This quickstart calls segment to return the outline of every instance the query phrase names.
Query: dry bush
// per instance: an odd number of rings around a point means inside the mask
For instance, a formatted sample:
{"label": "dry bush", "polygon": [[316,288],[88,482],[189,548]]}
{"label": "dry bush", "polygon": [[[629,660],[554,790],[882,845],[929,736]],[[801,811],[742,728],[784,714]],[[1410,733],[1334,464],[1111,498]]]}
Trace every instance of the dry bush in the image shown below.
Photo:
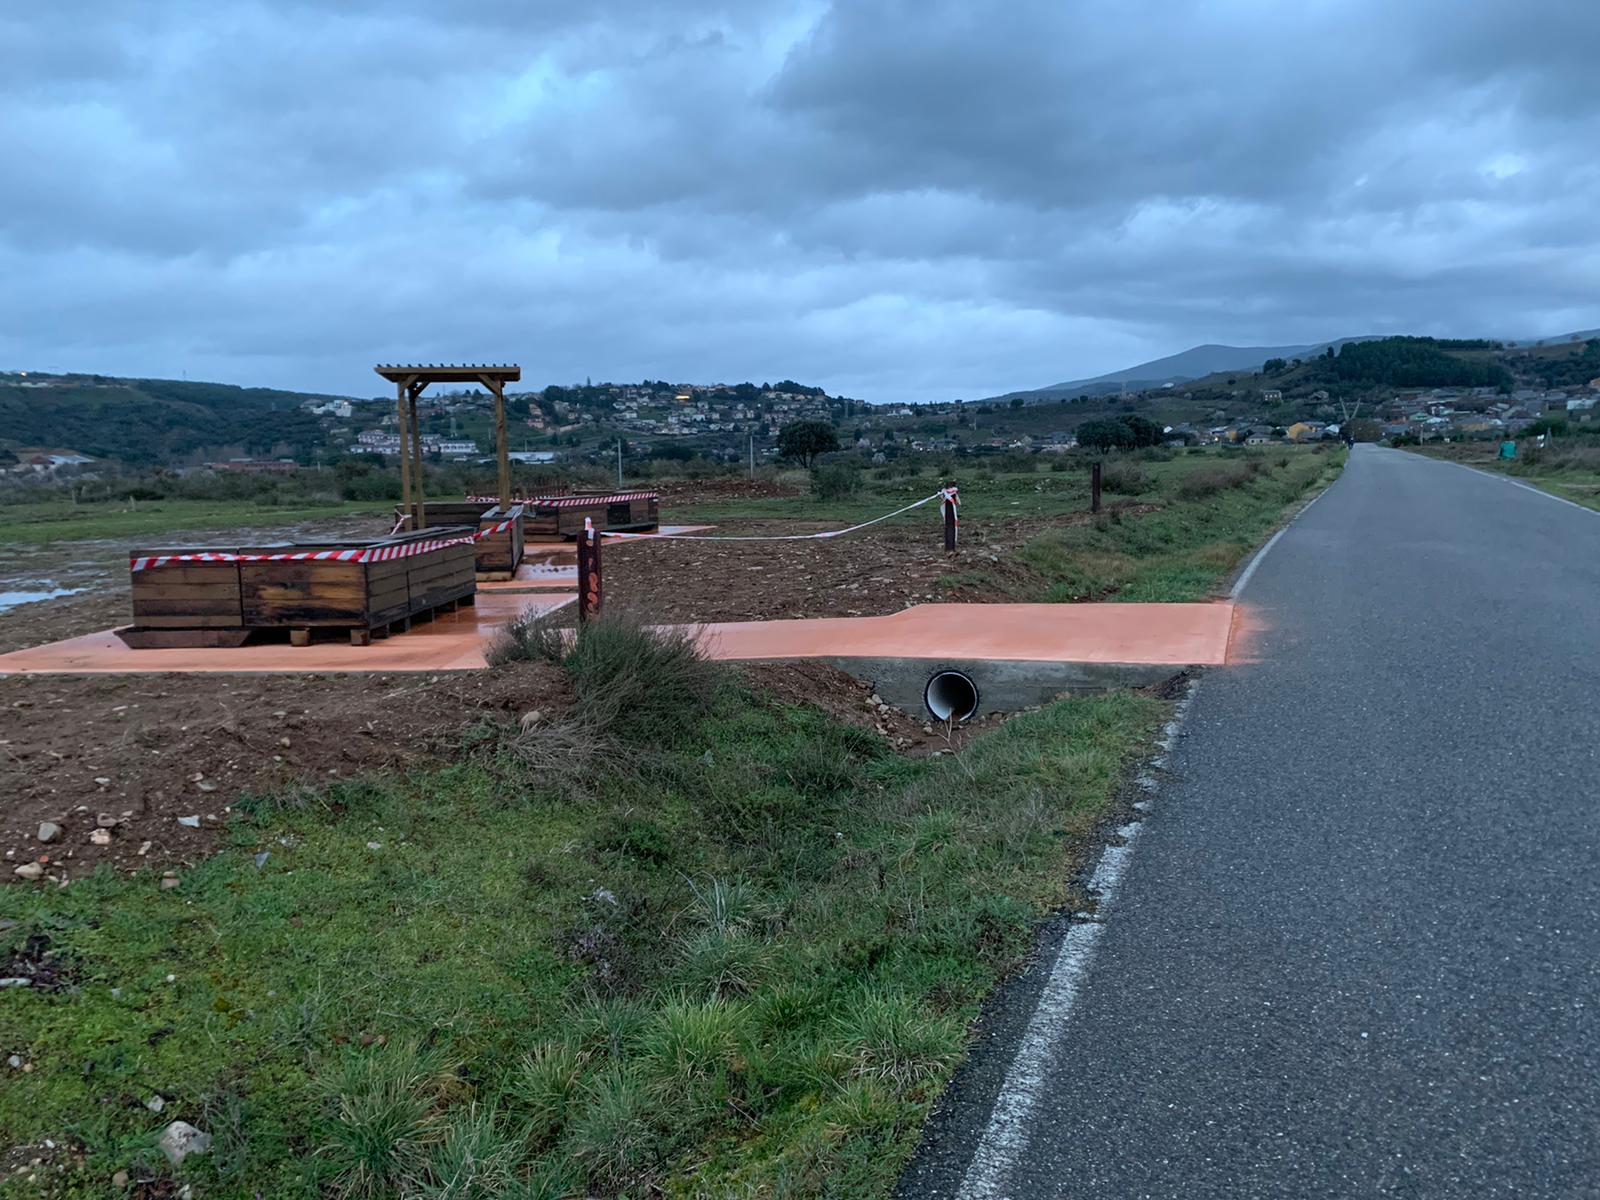
{"label": "dry bush", "polygon": [[1116,493],[1134,495],[1147,491],[1152,485],[1151,477],[1136,464],[1126,461],[1114,461],[1105,464],[1102,469],[1101,484],[1103,490]]}
{"label": "dry bush", "polygon": [[1217,465],[1198,470],[1185,477],[1178,485],[1176,491],[1180,499],[1193,501],[1208,498],[1227,490],[1245,486],[1260,473],[1262,468],[1260,460],[1252,459]]}

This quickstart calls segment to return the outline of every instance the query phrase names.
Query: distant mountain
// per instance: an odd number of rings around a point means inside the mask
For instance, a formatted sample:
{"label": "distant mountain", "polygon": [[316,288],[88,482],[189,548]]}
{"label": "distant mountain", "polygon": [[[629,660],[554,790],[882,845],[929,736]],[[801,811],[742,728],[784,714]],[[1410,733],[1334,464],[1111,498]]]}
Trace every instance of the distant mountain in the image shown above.
{"label": "distant mountain", "polygon": [[1099,395],[1124,390],[1132,391],[1185,382],[1223,371],[1254,371],[1271,358],[1307,358],[1323,353],[1330,345],[1336,349],[1351,341],[1370,340],[1375,334],[1306,345],[1240,347],[1216,344],[1207,344],[1119,371],[1085,379],[1064,382],[1037,389],[1010,393],[989,399],[1008,400],[1019,397],[1028,400],[1053,400],[1065,395]]}

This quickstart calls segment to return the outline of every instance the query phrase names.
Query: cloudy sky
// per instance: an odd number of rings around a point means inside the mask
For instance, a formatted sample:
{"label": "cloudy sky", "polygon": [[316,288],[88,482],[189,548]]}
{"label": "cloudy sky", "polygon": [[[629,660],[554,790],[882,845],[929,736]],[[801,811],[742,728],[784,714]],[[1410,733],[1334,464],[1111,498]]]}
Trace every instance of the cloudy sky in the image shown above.
{"label": "cloudy sky", "polygon": [[795,378],[873,400],[971,398],[1098,373],[1203,342],[1284,343],[1376,332],[1514,336],[1600,326],[1600,3],[1589,0],[1055,0],[1024,2],[709,0],[276,0],[74,0],[6,5],[0,85],[0,367],[188,377],[373,395],[376,360],[518,360],[531,383],[652,377],[694,381]]}

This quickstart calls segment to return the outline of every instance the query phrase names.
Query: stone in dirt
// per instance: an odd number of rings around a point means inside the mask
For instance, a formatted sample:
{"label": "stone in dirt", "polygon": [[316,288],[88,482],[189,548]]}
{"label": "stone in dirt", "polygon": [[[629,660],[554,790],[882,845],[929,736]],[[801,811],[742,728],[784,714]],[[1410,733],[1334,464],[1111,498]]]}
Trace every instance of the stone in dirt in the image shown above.
{"label": "stone in dirt", "polygon": [[120,819],[114,814],[106,812],[97,814],[96,823],[98,827],[107,829],[113,827],[119,823]]}
{"label": "stone in dirt", "polygon": [[164,1098],[158,1094],[154,1094],[145,1103],[145,1107],[154,1113],[158,1114],[164,1109],[166,1102]]}
{"label": "stone in dirt", "polygon": [[112,1187],[120,1189],[125,1188],[129,1185],[131,1177],[127,1171],[123,1170],[117,1172],[112,1176],[111,1181]]}
{"label": "stone in dirt", "polygon": [[48,843],[59,837],[62,831],[61,826],[53,822],[45,821],[38,826],[37,840],[42,843]]}
{"label": "stone in dirt", "polygon": [[14,868],[14,875],[25,880],[36,880],[42,878],[44,871],[43,865],[38,863],[26,863]]}
{"label": "stone in dirt", "polygon": [[200,828],[200,817],[197,815],[181,816],[177,818],[177,822],[181,825],[190,828]]}
{"label": "stone in dirt", "polygon": [[169,890],[178,887],[180,883],[179,877],[176,873],[168,872],[163,874],[160,883],[160,890]]}
{"label": "stone in dirt", "polygon": [[91,843],[96,845],[103,846],[110,845],[112,840],[112,835],[109,829],[96,829],[91,832],[90,839]]}
{"label": "stone in dirt", "polygon": [[212,1137],[187,1122],[179,1120],[171,1123],[162,1134],[159,1145],[171,1164],[176,1167],[190,1154],[204,1153],[211,1147]]}

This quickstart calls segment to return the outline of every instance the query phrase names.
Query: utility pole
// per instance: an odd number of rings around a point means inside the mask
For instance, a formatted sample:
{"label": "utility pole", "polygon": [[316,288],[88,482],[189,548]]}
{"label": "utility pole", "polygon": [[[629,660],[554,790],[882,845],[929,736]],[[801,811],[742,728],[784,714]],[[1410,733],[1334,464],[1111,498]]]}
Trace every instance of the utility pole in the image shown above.
{"label": "utility pole", "polygon": [[623,446],[622,439],[619,437],[617,445],[617,482],[619,489],[623,484]]}
{"label": "utility pole", "polygon": [[749,477],[753,481],[755,466],[754,439],[754,432],[749,433]]}

